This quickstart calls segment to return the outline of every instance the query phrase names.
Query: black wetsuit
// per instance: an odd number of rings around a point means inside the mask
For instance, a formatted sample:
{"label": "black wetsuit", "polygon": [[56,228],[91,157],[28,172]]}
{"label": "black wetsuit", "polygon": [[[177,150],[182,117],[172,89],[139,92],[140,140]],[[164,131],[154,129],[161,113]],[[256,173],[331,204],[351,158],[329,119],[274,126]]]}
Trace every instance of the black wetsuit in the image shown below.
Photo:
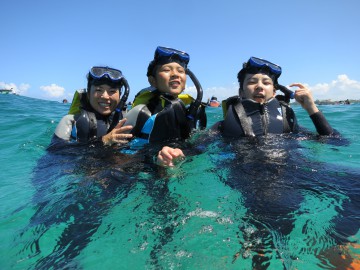
{"label": "black wetsuit", "polygon": [[96,112],[90,110],[86,110],[82,109],[80,113],[73,115],[69,114],[63,117],[59,123],[55,131],[50,144],[49,149],[56,147],[62,147],[70,142],[75,142],[84,144],[91,143],[102,142],[102,136],[106,135],[110,130],[109,130],[111,122],[112,116],[104,116]]}
{"label": "black wetsuit", "polygon": [[148,140],[148,142],[159,142],[177,139],[185,139],[189,137],[191,129],[191,124],[187,117],[187,112],[184,104],[180,99],[167,95],[162,95],[158,90],[154,90],[154,97],[151,98],[148,103],[139,110],[136,122],[132,131],[134,136]]}
{"label": "black wetsuit", "polygon": [[[299,128],[294,111],[290,107],[287,103],[280,101],[274,98],[263,104],[258,103],[252,100],[246,99],[242,99],[239,97],[233,97],[227,100],[227,113],[224,120],[220,123],[219,128],[223,135],[227,137],[259,136],[268,134],[297,133]],[[317,130],[320,135],[329,135],[333,133],[333,130],[321,112],[320,111],[310,116]]]}

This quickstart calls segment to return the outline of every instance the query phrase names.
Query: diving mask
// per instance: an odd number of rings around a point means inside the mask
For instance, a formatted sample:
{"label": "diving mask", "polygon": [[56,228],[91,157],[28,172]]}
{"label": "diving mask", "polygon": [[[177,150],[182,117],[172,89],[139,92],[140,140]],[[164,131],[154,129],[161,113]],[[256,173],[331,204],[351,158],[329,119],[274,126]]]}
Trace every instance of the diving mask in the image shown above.
{"label": "diving mask", "polygon": [[106,76],[111,80],[114,81],[119,81],[124,78],[123,77],[122,73],[120,70],[107,67],[95,66],[90,69],[89,74],[92,78],[97,80],[101,79]]}
{"label": "diving mask", "polygon": [[250,57],[250,58],[246,64],[245,62],[243,68],[251,68],[251,67],[260,69],[264,67],[268,67],[270,71],[271,72],[279,77],[282,72],[282,70],[280,66],[263,59],[255,57]]}
{"label": "diving mask", "polygon": [[281,67],[269,61],[260,58],[254,57],[249,57],[251,58],[247,62],[243,64],[243,67],[239,72],[237,76],[238,80],[240,84],[240,88],[242,89],[244,80],[246,74],[255,74],[261,72],[267,74],[273,80],[274,84],[275,84],[279,83],[277,81],[280,76],[282,72],[282,71]]}
{"label": "diving mask", "polygon": [[190,57],[188,53],[178,50],[166,47],[164,47],[158,46],[155,52],[154,59],[157,62],[161,62],[161,59],[164,58],[171,59],[174,55],[178,56],[179,60],[183,62],[187,65],[189,63]]}

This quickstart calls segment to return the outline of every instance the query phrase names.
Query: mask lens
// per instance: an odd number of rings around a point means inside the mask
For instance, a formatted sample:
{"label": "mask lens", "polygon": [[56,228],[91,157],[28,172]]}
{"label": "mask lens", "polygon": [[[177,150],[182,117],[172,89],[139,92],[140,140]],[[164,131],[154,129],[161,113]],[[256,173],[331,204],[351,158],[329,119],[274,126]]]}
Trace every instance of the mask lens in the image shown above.
{"label": "mask lens", "polygon": [[118,80],[122,78],[122,75],[120,71],[118,70],[113,69],[109,69],[107,72],[107,73],[111,79],[116,80]]}
{"label": "mask lens", "polygon": [[104,69],[102,68],[97,67],[93,67],[91,70],[91,75],[92,75],[97,78],[101,78],[104,74]]}
{"label": "mask lens", "polygon": [[164,47],[159,47],[161,46],[157,47],[155,54],[155,59],[162,57],[170,57],[174,55],[180,56],[178,57],[187,64],[189,64],[188,63],[190,59],[189,54],[188,54],[185,52],[170,48]]}
{"label": "mask lens", "polygon": [[94,78],[99,79],[105,76],[106,74],[112,80],[119,80],[123,78],[122,74],[120,70],[114,69],[107,67],[92,67],[90,71],[91,76]]}
{"label": "mask lens", "polygon": [[251,57],[248,62],[249,65],[252,66],[257,67],[261,67],[265,66],[269,67],[271,71],[275,74],[281,74],[282,71],[280,66],[277,65],[266,60],[254,57]]}

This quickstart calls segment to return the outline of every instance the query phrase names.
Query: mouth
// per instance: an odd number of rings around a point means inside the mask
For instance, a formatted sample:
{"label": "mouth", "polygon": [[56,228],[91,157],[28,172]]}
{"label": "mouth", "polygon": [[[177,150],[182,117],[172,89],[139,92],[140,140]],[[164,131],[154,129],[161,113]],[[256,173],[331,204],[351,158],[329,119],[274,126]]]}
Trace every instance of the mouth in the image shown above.
{"label": "mouth", "polygon": [[170,87],[175,87],[173,88],[180,86],[180,82],[178,81],[172,81],[169,83]]}
{"label": "mouth", "polygon": [[107,108],[111,107],[110,106],[110,103],[106,103],[100,102],[98,103],[100,107]]}

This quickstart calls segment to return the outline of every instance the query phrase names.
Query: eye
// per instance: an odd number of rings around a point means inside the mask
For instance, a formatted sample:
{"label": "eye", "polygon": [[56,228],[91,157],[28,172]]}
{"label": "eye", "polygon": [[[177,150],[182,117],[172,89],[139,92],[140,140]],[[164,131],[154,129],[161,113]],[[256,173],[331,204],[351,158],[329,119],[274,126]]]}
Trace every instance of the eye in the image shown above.
{"label": "eye", "polygon": [[265,85],[272,85],[272,82],[269,80],[267,80],[263,82]]}
{"label": "eye", "polygon": [[162,66],[159,68],[160,73],[161,72],[167,72],[171,71],[171,67],[169,65],[166,64]]}

